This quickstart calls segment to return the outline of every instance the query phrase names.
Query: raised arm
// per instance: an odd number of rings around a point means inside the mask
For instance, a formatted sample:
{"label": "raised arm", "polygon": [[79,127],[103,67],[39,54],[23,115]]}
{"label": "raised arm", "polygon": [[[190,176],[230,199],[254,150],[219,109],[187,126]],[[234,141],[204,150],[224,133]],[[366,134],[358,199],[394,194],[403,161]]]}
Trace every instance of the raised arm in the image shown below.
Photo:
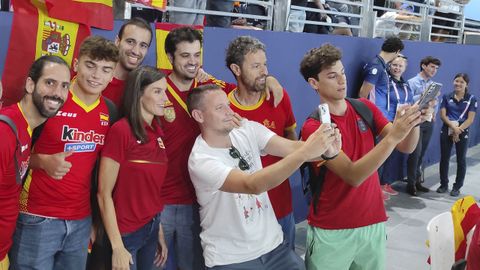
{"label": "raised arm", "polygon": [[254,194],[259,194],[269,190],[279,185],[306,161],[316,159],[324,153],[336,138],[334,130],[328,125],[322,125],[304,142],[288,140],[278,136],[273,136],[268,143],[264,150],[269,154],[279,156],[285,156],[283,159],[274,164],[260,170],[252,174],[248,174],[238,169],[231,170],[222,186],[220,190],[227,192]]}

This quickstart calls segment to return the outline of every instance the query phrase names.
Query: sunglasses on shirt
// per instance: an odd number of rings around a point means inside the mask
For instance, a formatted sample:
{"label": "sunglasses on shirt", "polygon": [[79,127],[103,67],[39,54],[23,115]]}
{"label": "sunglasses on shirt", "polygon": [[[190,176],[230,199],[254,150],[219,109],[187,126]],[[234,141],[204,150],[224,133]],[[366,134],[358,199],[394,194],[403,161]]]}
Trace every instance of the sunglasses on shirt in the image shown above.
{"label": "sunglasses on shirt", "polygon": [[238,149],[236,148],[232,145],[229,151],[230,156],[235,159],[239,159],[239,161],[238,165],[241,171],[249,170],[250,169],[250,165],[248,163],[241,155]]}

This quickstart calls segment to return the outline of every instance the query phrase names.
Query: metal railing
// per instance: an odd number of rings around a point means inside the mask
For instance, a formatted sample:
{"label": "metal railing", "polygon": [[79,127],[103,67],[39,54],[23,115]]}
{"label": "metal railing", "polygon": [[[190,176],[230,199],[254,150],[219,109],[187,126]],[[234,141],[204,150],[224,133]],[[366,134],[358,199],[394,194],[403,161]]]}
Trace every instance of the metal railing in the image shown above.
{"label": "metal railing", "polygon": [[[375,37],[380,32],[388,32],[407,37],[411,40],[428,41],[439,40],[458,43],[462,42],[465,31],[478,32],[479,23],[464,20],[464,5],[458,4],[458,11],[448,11],[454,18],[440,17],[436,11],[444,12],[442,8],[432,5],[429,0],[425,3],[403,0],[388,0],[386,6],[374,6],[373,0],[326,0],[327,4],[334,5],[342,4],[348,7],[347,11],[325,10],[314,7],[308,7],[291,5],[291,0],[268,0],[264,1],[252,0],[236,1],[248,5],[259,5],[265,8],[265,15],[260,15],[199,9],[191,9],[167,5],[166,12],[181,12],[195,14],[224,16],[232,18],[242,18],[258,20],[265,22],[264,30],[287,31],[291,23],[296,23],[302,25],[311,25],[324,26],[329,29],[348,28],[355,35],[363,37]],[[400,12],[392,6],[395,1],[411,6],[413,10],[401,11],[405,15],[416,16],[420,19],[405,20],[377,17],[377,12]],[[349,18],[340,22],[335,20],[327,21],[308,20],[290,16],[294,12],[299,12],[307,14],[318,14],[332,18]],[[397,28],[396,30],[382,27],[380,21],[389,23]],[[135,7],[149,8],[138,4],[127,4],[126,8]]]}

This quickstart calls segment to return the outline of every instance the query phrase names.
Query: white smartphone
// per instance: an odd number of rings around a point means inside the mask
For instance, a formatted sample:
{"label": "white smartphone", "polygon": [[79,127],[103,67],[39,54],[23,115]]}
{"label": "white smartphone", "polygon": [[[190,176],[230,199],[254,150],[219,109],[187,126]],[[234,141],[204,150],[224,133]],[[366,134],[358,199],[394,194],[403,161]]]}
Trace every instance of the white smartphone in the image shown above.
{"label": "white smartphone", "polygon": [[318,106],[319,118],[321,123],[331,124],[331,118],[330,116],[328,104],[324,103],[325,104],[321,104]]}

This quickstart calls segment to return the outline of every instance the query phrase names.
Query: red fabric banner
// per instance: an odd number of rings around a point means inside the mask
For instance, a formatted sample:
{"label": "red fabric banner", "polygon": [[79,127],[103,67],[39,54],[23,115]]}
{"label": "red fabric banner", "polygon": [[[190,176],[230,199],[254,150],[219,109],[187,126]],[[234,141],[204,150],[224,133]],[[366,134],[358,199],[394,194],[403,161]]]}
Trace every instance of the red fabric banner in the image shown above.
{"label": "red fabric banner", "polygon": [[72,22],[84,24],[88,26],[109,30],[113,30],[114,17],[113,16],[112,0],[44,0],[50,17]]}
{"label": "red fabric banner", "polygon": [[47,15],[45,7],[39,0],[34,1],[24,0],[13,0],[14,9],[14,13],[4,71],[2,75],[4,105],[9,105],[18,102],[24,94],[24,86],[28,71],[33,61],[43,55],[57,55],[65,59],[70,66],[74,58],[78,53],[79,46],[84,39],[90,35],[90,30],[87,26],[51,18]]}

